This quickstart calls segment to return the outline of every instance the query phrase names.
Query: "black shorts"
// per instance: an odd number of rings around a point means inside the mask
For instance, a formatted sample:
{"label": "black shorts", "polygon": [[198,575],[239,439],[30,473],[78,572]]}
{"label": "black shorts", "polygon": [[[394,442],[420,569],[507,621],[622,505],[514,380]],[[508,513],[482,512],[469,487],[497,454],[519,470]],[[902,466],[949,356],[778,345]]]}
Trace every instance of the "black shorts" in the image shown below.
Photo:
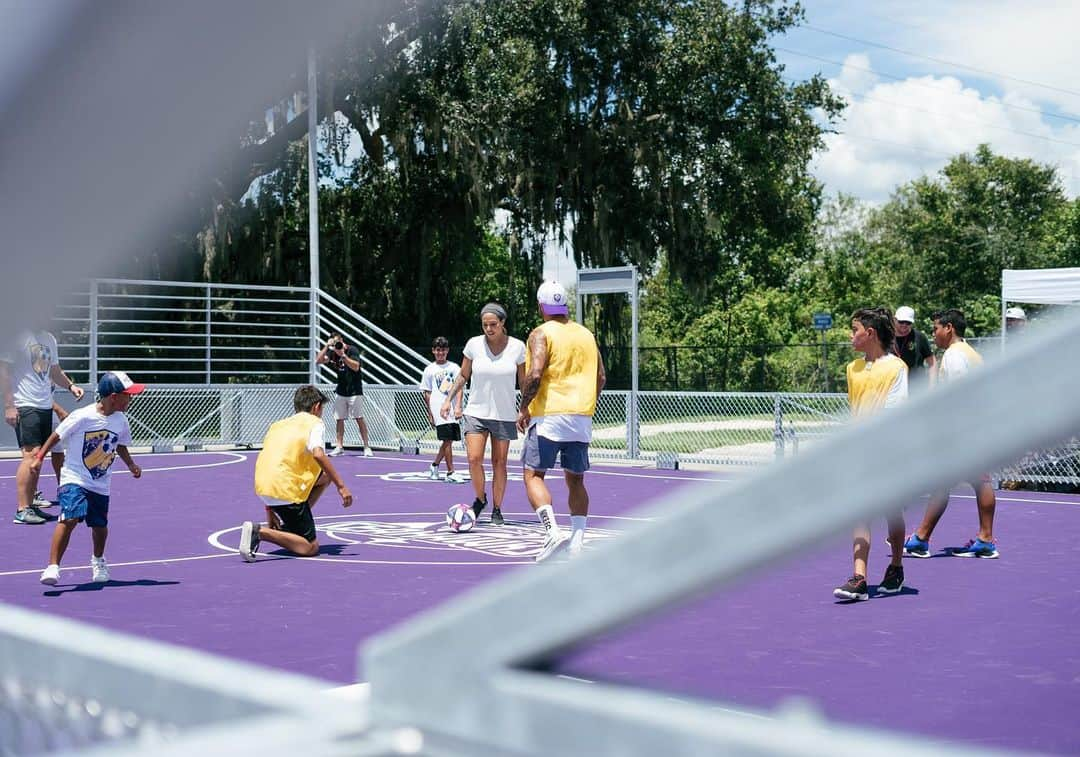
{"label": "black shorts", "polygon": [[18,421],[15,428],[17,443],[22,448],[32,448],[42,446],[52,433],[53,429],[53,410],[28,407],[18,407]]}
{"label": "black shorts", "polygon": [[316,529],[310,506],[306,502],[299,504],[279,505],[270,507],[280,520],[280,529],[290,533],[298,535],[310,542],[316,541]]}
{"label": "black shorts", "polygon": [[460,424],[456,422],[452,423],[441,424],[436,426],[436,436],[438,440],[444,441],[448,440],[453,441],[460,441],[461,437],[461,431]]}

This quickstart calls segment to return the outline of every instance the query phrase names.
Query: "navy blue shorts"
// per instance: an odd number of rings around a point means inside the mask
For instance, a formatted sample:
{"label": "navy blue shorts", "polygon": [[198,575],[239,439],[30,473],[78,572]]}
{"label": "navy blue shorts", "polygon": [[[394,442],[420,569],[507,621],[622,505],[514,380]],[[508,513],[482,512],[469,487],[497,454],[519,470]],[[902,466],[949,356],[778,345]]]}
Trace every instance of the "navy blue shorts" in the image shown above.
{"label": "navy blue shorts", "polygon": [[85,520],[87,525],[94,528],[108,527],[107,519],[110,496],[96,493],[74,484],[66,484],[59,489],[58,495],[61,512],[59,520],[64,521],[73,520],[77,522]]}
{"label": "navy blue shorts", "polygon": [[584,474],[590,467],[588,452],[590,444],[582,442],[555,441],[537,434],[537,425],[532,425],[526,433],[522,454],[522,463],[528,469],[538,471],[546,471],[554,466],[558,457],[564,470],[576,474]]}

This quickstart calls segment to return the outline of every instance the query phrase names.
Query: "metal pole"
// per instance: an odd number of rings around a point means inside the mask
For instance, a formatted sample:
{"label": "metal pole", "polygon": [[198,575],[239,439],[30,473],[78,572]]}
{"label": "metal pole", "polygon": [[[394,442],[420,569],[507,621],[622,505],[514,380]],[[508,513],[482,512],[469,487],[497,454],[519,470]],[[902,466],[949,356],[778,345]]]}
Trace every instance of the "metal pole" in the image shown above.
{"label": "metal pole", "polygon": [[1001,276],[1002,280],[1001,289],[1002,294],[1001,299],[1001,321],[999,353],[1003,355],[1005,351],[1007,318],[1006,318],[1007,302],[1005,296],[1005,283],[1006,273],[1003,268]]}
{"label": "metal pole", "polygon": [[90,298],[90,325],[89,345],[90,349],[89,362],[89,374],[88,381],[91,387],[96,387],[98,379],[98,345],[99,335],[98,312],[98,304],[99,282],[95,278],[91,281]]}
{"label": "metal pole", "polygon": [[823,364],[823,367],[825,383],[825,392],[830,393],[830,380],[828,364],[827,349],[827,342],[826,331],[822,329]]}
{"label": "metal pole", "polygon": [[314,46],[308,46],[308,156],[309,226],[309,267],[310,271],[309,314],[309,349],[310,383],[317,384],[318,370],[314,358],[319,342],[318,317],[318,294],[320,286],[319,225],[318,200],[318,133],[316,58]]}
{"label": "metal pole", "polygon": [[640,437],[639,416],[639,389],[638,318],[638,297],[637,268],[633,267],[631,295],[632,313],[632,356],[631,397],[632,431],[629,450],[631,459],[637,459],[639,455],[639,441]]}
{"label": "metal pole", "polygon": [[211,322],[212,318],[212,306],[211,302],[212,292],[211,287],[207,284],[206,291],[205,322],[205,365],[206,385],[212,384],[212,369],[211,356],[212,334]]}

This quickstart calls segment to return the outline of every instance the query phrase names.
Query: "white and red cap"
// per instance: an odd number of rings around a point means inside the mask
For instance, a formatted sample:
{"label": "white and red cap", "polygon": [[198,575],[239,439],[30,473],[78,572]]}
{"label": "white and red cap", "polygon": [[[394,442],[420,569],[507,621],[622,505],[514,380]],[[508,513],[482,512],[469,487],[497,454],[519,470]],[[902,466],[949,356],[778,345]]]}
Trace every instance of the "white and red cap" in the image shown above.
{"label": "white and red cap", "polygon": [[537,301],[545,315],[568,315],[567,293],[564,287],[556,281],[546,281],[537,289]]}
{"label": "white and red cap", "polygon": [[119,393],[124,393],[130,395],[134,395],[143,392],[146,388],[144,384],[135,383],[125,372],[117,371],[104,373],[99,381],[97,390],[98,396],[102,398]]}

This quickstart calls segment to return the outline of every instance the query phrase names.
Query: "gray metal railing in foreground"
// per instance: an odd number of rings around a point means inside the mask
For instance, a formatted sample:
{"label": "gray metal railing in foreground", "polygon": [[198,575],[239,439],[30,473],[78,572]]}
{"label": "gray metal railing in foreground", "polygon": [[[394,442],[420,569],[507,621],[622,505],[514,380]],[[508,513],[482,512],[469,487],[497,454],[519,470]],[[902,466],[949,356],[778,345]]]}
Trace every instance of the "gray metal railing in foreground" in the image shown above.
{"label": "gray metal railing in foreground", "polygon": [[[227,734],[243,753],[256,744],[260,753],[287,754],[307,753],[308,727],[315,718],[325,748],[366,726],[363,715],[325,693],[322,682],[227,660],[195,651],[126,636],[70,620],[0,605],[0,755],[14,755],[68,752],[96,748],[110,754],[127,746],[141,753],[160,753],[172,746],[206,734]],[[225,740],[207,752],[222,754]]]}

